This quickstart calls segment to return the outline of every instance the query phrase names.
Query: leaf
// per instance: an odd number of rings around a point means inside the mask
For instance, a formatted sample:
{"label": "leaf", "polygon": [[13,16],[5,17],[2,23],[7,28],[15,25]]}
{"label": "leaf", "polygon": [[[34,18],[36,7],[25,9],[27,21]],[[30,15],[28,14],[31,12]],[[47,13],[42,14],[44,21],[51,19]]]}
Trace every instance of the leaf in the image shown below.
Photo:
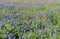
{"label": "leaf", "polygon": [[29,34],[31,39],[35,39],[35,35],[36,36],[34,32],[30,32],[27,34]]}
{"label": "leaf", "polygon": [[10,27],[10,25],[8,24],[4,24],[4,27]]}
{"label": "leaf", "polygon": [[24,36],[24,39],[28,39],[28,35],[26,34],[22,35]]}

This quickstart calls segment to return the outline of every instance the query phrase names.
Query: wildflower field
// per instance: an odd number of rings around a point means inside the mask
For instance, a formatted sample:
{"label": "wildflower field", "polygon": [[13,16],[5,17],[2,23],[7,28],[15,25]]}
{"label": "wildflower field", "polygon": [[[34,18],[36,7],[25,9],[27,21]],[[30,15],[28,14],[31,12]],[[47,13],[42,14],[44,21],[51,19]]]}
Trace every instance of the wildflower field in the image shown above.
{"label": "wildflower field", "polygon": [[23,7],[22,5],[22,7],[18,6],[20,7],[10,6],[2,6],[4,5],[0,6],[0,39],[60,39],[60,5],[56,3],[54,4],[55,3],[49,5],[49,4],[44,5],[46,4],[39,4],[35,6],[36,5],[31,5],[27,7]]}

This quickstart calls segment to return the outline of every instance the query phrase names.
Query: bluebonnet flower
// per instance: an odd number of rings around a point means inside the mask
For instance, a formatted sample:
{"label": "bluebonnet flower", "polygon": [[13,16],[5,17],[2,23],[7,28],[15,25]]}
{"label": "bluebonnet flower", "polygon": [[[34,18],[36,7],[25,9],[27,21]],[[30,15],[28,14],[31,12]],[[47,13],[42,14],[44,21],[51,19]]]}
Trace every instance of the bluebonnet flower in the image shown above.
{"label": "bluebonnet flower", "polygon": [[9,19],[9,16],[4,16],[5,19]]}
{"label": "bluebonnet flower", "polygon": [[38,12],[37,14],[39,18],[42,16],[41,12]]}
{"label": "bluebonnet flower", "polygon": [[22,29],[27,30],[28,27],[26,26]]}
{"label": "bluebonnet flower", "polygon": [[26,33],[26,30],[24,30],[24,33]]}
{"label": "bluebonnet flower", "polygon": [[2,23],[2,20],[0,20],[0,23]]}
{"label": "bluebonnet flower", "polygon": [[10,8],[15,8],[15,6],[10,6]]}
{"label": "bluebonnet flower", "polygon": [[19,36],[19,38],[17,39],[21,39],[23,38]]}
{"label": "bluebonnet flower", "polygon": [[15,35],[10,33],[10,37],[13,38],[14,36]]}
{"label": "bluebonnet flower", "polygon": [[29,20],[29,25],[33,24],[32,23],[32,20]]}
{"label": "bluebonnet flower", "polygon": [[9,34],[8,39],[12,39],[10,35]]}
{"label": "bluebonnet flower", "polygon": [[46,20],[46,25],[49,25],[50,23],[50,19]]}
{"label": "bluebonnet flower", "polygon": [[0,24],[0,29],[2,26],[2,24]]}

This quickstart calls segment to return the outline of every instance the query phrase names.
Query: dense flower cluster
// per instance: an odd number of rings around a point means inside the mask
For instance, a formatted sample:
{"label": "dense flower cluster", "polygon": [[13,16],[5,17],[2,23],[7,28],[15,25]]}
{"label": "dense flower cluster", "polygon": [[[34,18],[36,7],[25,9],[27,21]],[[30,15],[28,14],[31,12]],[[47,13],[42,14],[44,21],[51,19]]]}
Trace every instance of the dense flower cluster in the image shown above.
{"label": "dense flower cluster", "polygon": [[[60,8],[59,10],[60,7],[56,6],[57,7],[52,9],[53,5],[51,8],[51,6],[47,7],[48,6],[42,7],[33,7],[33,6],[27,9],[28,8],[19,8],[21,7],[17,8],[15,7],[11,7],[5,8],[7,7],[3,8],[0,8],[0,39],[60,39],[60,10],[59,12]],[[58,9],[57,10],[57,8],[58,8]]]}

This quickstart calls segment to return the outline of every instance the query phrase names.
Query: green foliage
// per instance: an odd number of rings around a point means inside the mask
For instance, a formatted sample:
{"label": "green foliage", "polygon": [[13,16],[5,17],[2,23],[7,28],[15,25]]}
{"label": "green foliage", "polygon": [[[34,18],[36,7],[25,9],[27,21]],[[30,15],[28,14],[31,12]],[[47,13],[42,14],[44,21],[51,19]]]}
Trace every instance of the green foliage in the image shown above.
{"label": "green foliage", "polygon": [[24,39],[28,39],[28,34],[24,34],[23,37],[24,35]]}
{"label": "green foliage", "polygon": [[29,34],[31,39],[35,39],[35,33],[31,32],[27,33]]}
{"label": "green foliage", "polygon": [[[2,28],[0,29],[0,39],[2,39],[3,36],[3,30],[6,29],[6,31],[10,34],[10,33],[15,34],[17,38],[18,36],[21,36],[22,37],[23,35],[24,39],[28,39],[28,34],[30,36],[30,39],[40,39],[41,38],[41,36],[45,36],[45,37],[43,37],[43,39],[50,39],[50,34],[52,32],[52,39],[60,39],[60,34],[59,33],[60,33],[60,10],[56,9],[56,7],[58,8],[60,8],[60,5],[57,5],[57,3],[52,3],[51,5],[46,4],[46,5],[42,5],[42,7],[36,7],[36,8],[34,8],[34,5],[31,5],[29,8],[23,7],[21,8],[21,7],[17,7],[17,8],[9,8],[7,9],[7,8],[2,8],[2,9],[0,9],[0,14],[6,15],[7,14],[7,15],[11,15],[14,14],[14,15],[20,15],[21,14],[21,16],[19,17],[18,16],[16,17],[15,16],[11,18],[19,18],[19,21],[21,20],[23,20],[24,17],[23,17],[23,14],[26,14],[26,16],[28,16],[28,18],[27,18],[28,20],[27,19],[28,23],[26,24],[26,26],[23,24],[23,22],[17,22],[18,21],[18,19],[17,19],[17,21],[12,21],[11,23],[13,24],[10,25],[9,23],[2,22],[3,24]],[[35,17],[37,14],[39,15],[38,17],[38,20],[36,21]],[[32,19],[32,23],[29,25],[29,20],[31,20]],[[19,26],[15,28],[12,28],[11,25],[13,26],[14,25],[14,27],[15,27],[15,24],[16,26]],[[49,19],[50,21],[46,23],[46,21]],[[56,28],[56,30],[55,29],[54,26],[56,27],[56,26],[58,26],[58,28]],[[3,19],[3,17],[0,17],[0,19]],[[27,26],[27,28],[25,30],[24,27],[26,27]],[[31,15],[31,18],[29,18],[29,16]],[[23,29],[21,29],[20,27],[23,27]],[[26,33],[24,33],[24,30],[26,31]],[[37,13],[41,13],[41,15]],[[44,27],[44,29],[42,27]],[[32,31],[30,32],[30,30]],[[50,33],[49,31],[51,31]],[[46,12],[43,12],[46,11]],[[57,32],[54,32],[57,31]],[[4,34],[7,35],[7,34]],[[53,6],[51,7],[51,6]],[[55,6],[57,6],[55,7]],[[48,13],[46,14],[46,13]],[[38,22],[36,23],[36,22]],[[29,27],[29,26],[31,26]],[[42,32],[40,33],[40,32]],[[9,19],[10,20],[10,19]],[[16,20],[16,19],[15,19]],[[25,20],[25,19],[24,20]],[[27,25],[28,24],[28,25]],[[49,24],[49,25],[48,24]],[[24,27],[23,27],[24,26]],[[24,29],[24,30],[23,29]],[[42,31],[41,31],[42,30]],[[41,34],[42,33],[42,34]],[[55,36],[56,35],[56,36]]]}
{"label": "green foliage", "polygon": [[35,30],[36,29],[36,25],[33,21],[32,23],[32,30]]}

